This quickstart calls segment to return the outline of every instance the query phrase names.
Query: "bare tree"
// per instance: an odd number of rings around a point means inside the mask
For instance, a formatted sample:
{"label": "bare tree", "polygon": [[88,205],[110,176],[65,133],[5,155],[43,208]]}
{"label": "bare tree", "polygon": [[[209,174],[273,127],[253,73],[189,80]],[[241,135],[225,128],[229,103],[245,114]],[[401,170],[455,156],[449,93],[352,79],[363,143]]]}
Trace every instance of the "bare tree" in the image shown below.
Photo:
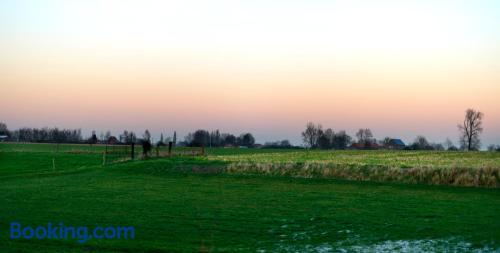
{"label": "bare tree", "polygon": [[359,129],[357,133],[356,132],[356,136],[358,139],[358,143],[360,143],[371,144],[373,141],[373,135],[370,129]]}
{"label": "bare tree", "polygon": [[393,138],[389,137],[385,137],[380,143],[382,146],[387,147],[391,146],[391,144],[393,140]]}
{"label": "bare tree", "polygon": [[415,140],[410,146],[411,149],[414,150],[432,150],[433,148],[432,146],[424,136],[420,135],[418,136],[417,136]]}
{"label": "bare tree", "polygon": [[304,142],[307,147],[313,148],[317,147],[318,139],[319,139],[319,135],[322,131],[322,126],[320,125],[316,126],[314,123],[310,122],[306,124],[306,130],[302,133],[302,137]]}
{"label": "bare tree", "polygon": [[462,148],[468,150],[468,151],[473,150],[478,150],[480,147],[480,141],[479,134],[483,131],[482,124],[482,119],[484,115],[481,111],[476,111],[473,109],[467,109],[465,114],[465,118],[462,124],[459,124],[458,126],[460,133],[460,141]]}

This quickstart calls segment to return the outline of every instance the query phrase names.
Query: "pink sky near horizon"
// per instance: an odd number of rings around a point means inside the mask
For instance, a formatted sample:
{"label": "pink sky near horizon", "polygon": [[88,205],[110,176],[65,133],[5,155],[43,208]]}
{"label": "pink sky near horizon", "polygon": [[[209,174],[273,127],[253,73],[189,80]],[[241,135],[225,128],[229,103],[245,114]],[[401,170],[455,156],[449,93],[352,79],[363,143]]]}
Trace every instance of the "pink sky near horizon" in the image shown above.
{"label": "pink sky near horizon", "polygon": [[[119,3],[102,6],[79,2],[77,8],[55,1],[51,7],[3,6],[16,9],[18,14],[0,14],[0,21],[11,21],[0,27],[0,83],[2,91],[0,117],[10,128],[56,126],[64,128],[82,128],[87,135],[93,129],[118,133],[126,129],[142,133],[147,127],[157,139],[161,132],[168,137],[175,129],[181,138],[188,132],[201,128],[234,133],[253,132],[259,142],[288,139],[297,144],[301,144],[300,133],[309,120],[337,130],[345,130],[353,136],[357,128],[371,128],[376,138],[398,137],[410,143],[417,135],[425,135],[433,142],[442,142],[448,137],[457,144],[458,135],[457,126],[468,107],[485,112],[483,144],[500,144],[500,68],[499,31],[491,28],[492,24],[479,19],[496,16],[479,8],[451,8],[409,1],[408,6],[389,1],[383,9],[378,6],[341,4],[333,6],[316,4],[291,7],[283,3],[270,7],[277,9],[263,11],[261,6],[233,6],[230,13],[220,11],[216,2],[204,11],[184,14],[196,20],[178,22],[173,29],[160,13],[136,3],[110,13]],[[152,19],[140,15],[141,21],[130,21],[126,15],[136,13],[138,4]],[[36,14],[33,22],[17,23],[33,11],[40,15],[41,24],[36,24]],[[151,2],[160,7],[182,10],[185,6]],[[92,21],[87,21],[88,13],[97,9],[103,12]],[[332,19],[328,7],[332,13],[348,13]],[[427,14],[432,23],[421,19],[421,13]],[[256,14],[261,14],[261,21],[248,18]],[[363,14],[361,19],[351,19],[350,14],[359,15]],[[288,14],[276,10],[291,8]],[[303,22],[297,15],[309,18]],[[337,26],[340,20],[348,25]],[[46,15],[55,19],[47,22]],[[403,24],[398,24],[391,16]]]}

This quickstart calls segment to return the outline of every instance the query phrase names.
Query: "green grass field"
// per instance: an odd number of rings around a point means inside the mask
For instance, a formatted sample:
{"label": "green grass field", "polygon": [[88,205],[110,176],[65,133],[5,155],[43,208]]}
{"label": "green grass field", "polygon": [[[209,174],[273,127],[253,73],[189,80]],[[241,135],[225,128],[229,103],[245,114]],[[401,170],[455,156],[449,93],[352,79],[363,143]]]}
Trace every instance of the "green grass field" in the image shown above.
{"label": "green grass field", "polygon": [[[323,172],[352,169],[364,173],[371,173],[370,168],[393,170],[455,170],[461,168],[467,171],[492,170],[493,177],[500,166],[500,155],[496,153],[456,153],[361,151],[299,151],[236,149],[207,149],[208,157],[178,157],[131,161],[102,166],[102,146],[30,144],[0,144],[0,252],[399,252],[500,252],[500,192],[499,188],[426,185],[417,180],[412,184],[402,183],[393,178],[385,178],[387,182],[373,182],[383,178],[356,178],[360,180],[376,179],[371,182],[335,179],[336,175]],[[136,238],[132,240],[93,240],[83,243],[72,240],[9,240],[9,224],[14,221],[33,226],[62,222],[76,226],[133,226],[136,230]]]}

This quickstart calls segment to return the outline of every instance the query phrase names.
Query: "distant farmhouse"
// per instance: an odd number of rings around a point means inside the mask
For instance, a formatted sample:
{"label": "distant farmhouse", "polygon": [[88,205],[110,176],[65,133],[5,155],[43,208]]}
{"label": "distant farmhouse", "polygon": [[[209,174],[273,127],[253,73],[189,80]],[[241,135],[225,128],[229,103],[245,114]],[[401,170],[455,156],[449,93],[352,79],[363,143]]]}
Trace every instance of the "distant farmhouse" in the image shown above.
{"label": "distant farmhouse", "polygon": [[6,141],[5,140],[9,137],[6,135],[0,135],[0,142]]}

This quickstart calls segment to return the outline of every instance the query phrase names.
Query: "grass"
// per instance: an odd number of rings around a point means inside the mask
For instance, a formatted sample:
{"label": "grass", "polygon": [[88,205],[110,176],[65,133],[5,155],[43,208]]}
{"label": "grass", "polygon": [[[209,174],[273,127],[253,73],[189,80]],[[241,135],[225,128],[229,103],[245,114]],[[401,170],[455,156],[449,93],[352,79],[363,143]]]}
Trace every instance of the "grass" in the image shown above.
{"label": "grass", "polygon": [[446,152],[424,151],[355,151],[301,151],[281,153],[259,153],[239,155],[213,155],[209,159],[224,161],[229,163],[227,171],[231,173],[246,174],[263,174],[315,178],[335,178],[366,181],[416,183],[439,185],[474,186],[500,188],[500,152]]}
{"label": "grass", "polygon": [[[404,250],[469,252],[475,250],[500,251],[500,190],[494,189],[347,181],[334,179],[234,174],[227,173],[226,168],[243,159],[251,160],[260,157],[275,157],[275,161],[282,162],[292,158],[308,162],[307,155],[330,156],[326,152],[301,154],[296,152],[274,153],[267,151],[237,151],[224,149],[208,151],[210,155],[206,157],[181,157],[144,160],[101,166],[99,153],[58,152],[38,147],[21,152],[8,144],[0,144],[0,252],[260,252],[377,251],[391,252]],[[136,227],[136,240],[92,240],[84,244],[73,241],[47,240],[12,240],[8,238],[8,227],[11,220],[34,226],[59,221],[77,226],[113,225],[132,226]],[[360,156],[375,164],[381,161],[377,153],[360,152]],[[357,156],[356,151],[338,154],[345,159],[348,155]],[[485,160],[496,161],[495,155],[485,153]],[[54,171],[51,164],[54,155],[58,163]],[[424,159],[412,157],[409,162]]]}

